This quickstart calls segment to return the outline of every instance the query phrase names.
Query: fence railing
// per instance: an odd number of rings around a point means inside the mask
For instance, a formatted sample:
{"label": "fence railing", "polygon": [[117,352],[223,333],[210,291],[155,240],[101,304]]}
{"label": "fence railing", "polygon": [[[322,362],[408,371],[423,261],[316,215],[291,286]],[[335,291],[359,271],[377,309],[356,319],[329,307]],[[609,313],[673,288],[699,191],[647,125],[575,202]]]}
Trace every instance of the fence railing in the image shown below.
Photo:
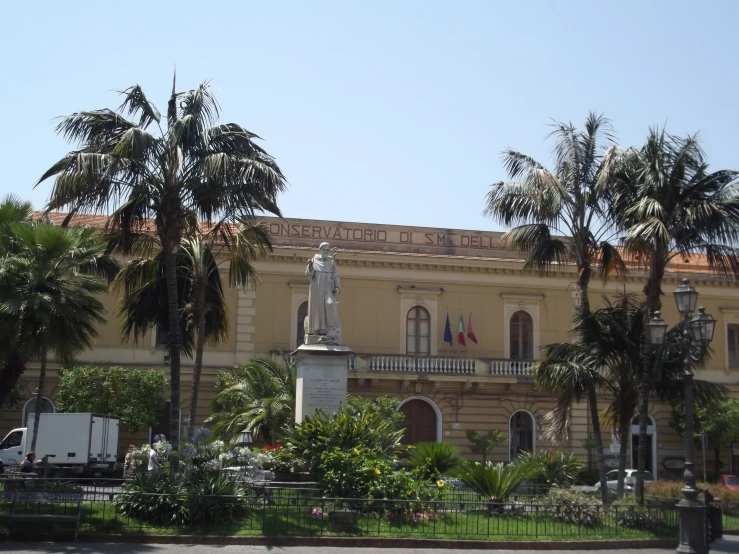
{"label": "fence railing", "polygon": [[489,360],[490,366],[490,375],[497,376],[526,376],[531,375],[531,368],[537,362],[529,360],[494,359]]}
{"label": "fence railing", "polygon": [[401,372],[424,373],[459,374],[474,374],[476,360],[471,358],[440,357],[388,355],[389,356],[373,356],[369,357],[369,370],[372,372]]}
{"label": "fence railing", "polygon": [[[223,496],[137,493],[122,490],[92,496],[84,502],[80,531],[129,533],[148,532],[173,532],[278,536],[318,536],[327,535],[354,536],[427,537],[481,539],[506,538],[510,539],[541,538],[571,539],[616,537],[635,538],[658,536],[677,536],[677,518],[675,509],[668,507],[600,505],[562,506],[516,501],[504,503],[477,502],[461,498],[450,500],[408,500],[336,499],[305,496],[306,490],[275,492],[251,490],[247,495]],[[16,513],[41,512],[52,509],[57,513],[66,507],[35,503],[27,505],[21,503],[13,508]],[[0,511],[9,512],[9,502],[0,495]]]}

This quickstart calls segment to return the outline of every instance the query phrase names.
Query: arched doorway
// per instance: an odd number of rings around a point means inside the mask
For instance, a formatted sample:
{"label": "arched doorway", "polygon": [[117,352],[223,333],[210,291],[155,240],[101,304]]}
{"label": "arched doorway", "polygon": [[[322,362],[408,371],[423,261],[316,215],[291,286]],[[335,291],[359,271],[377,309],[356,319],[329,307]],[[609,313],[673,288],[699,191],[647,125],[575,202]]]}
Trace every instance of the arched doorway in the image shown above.
{"label": "arched doorway", "polygon": [[[657,479],[656,448],[657,441],[656,426],[654,418],[650,415],[648,415],[649,420],[647,428],[647,434],[649,439],[647,442],[647,450],[645,470],[651,472],[653,477]],[[632,420],[631,429],[631,449],[632,469],[638,469],[639,426],[639,417],[638,413]]]}
{"label": "arched doorway", "polygon": [[[26,401],[22,409],[22,426],[26,427],[28,422],[29,415],[35,415],[36,409],[36,398],[34,394],[30,399]],[[44,396],[41,402],[41,413],[55,413],[55,405],[50,399]]]}
{"label": "arched doorway", "polygon": [[523,452],[528,452],[535,453],[536,449],[535,440],[535,422],[532,414],[524,410],[518,410],[511,415],[509,422],[509,456],[511,461]]}
{"label": "arched doorway", "polygon": [[437,410],[429,401],[418,398],[410,398],[401,403],[399,409],[405,416],[403,423],[405,430],[402,442],[405,444],[416,444],[420,442],[429,442],[436,441],[440,439],[437,432],[440,425],[440,420],[437,414]]}

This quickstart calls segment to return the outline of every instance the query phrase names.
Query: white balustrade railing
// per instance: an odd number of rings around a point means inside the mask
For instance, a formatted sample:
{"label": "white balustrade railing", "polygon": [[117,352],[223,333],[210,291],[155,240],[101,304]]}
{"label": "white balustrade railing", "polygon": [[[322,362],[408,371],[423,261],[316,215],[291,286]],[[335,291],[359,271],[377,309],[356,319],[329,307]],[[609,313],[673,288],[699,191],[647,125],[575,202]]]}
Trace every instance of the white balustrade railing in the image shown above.
{"label": "white balustrade railing", "polygon": [[489,361],[490,365],[490,374],[494,376],[526,376],[531,375],[531,368],[537,362],[529,360],[494,359]]}
{"label": "white balustrade railing", "polygon": [[384,372],[440,373],[453,374],[475,374],[475,359],[465,358],[427,357],[406,356],[372,356],[369,360],[369,371]]}

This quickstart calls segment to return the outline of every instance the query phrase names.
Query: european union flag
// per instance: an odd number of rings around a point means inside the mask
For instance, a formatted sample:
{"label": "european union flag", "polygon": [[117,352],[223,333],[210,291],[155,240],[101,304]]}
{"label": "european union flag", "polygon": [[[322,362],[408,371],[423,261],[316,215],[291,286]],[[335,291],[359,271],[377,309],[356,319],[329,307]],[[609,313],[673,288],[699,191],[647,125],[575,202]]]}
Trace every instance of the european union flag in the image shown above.
{"label": "european union flag", "polygon": [[450,321],[448,313],[447,314],[443,340],[451,346],[449,347],[453,346],[453,338],[451,328]]}

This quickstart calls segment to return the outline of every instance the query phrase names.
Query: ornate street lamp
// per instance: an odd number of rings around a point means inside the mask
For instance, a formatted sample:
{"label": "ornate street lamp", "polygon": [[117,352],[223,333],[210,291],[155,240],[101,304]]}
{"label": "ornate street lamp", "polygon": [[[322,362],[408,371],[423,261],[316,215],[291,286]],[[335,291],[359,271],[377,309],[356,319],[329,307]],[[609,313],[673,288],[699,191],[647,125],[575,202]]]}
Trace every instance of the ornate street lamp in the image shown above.
{"label": "ornate street lamp", "polygon": [[655,346],[661,345],[664,343],[664,339],[668,325],[666,323],[662,318],[660,311],[655,311],[651,320],[647,323],[648,337],[650,345]]}
{"label": "ornate street lamp", "polygon": [[[678,505],[680,529],[680,543],[676,552],[683,554],[706,554],[708,550],[706,531],[706,506],[697,499],[700,492],[697,488],[693,469],[694,463],[694,438],[693,375],[692,364],[701,358],[713,338],[717,320],[705,313],[704,307],[699,307],[699,313],[694,315],[699,293],[689,283],[688,279],[683,279],[681,284],[674,293],[677,307],[683,319],[682,341],[684,398],[685,408],[685,466],[683,478],[684,484],[682,491],[684,498]],[[650,335],[653,327],[649,327]]]}
{"label": "ornate street lamp", "polygon": [[694,287],[690,285],[688,279],[683,279],[681,284],[674,293],[675,298],[678,310],[682,316],[690,315],[695,312],[698,297],[698,293]]}
{"label": "ornate street lamp", "polygon": [[251,431],[244,429],[240,434],[239,439],[237,443],[238,446],[250,446],[253,442],[253,436]]}

